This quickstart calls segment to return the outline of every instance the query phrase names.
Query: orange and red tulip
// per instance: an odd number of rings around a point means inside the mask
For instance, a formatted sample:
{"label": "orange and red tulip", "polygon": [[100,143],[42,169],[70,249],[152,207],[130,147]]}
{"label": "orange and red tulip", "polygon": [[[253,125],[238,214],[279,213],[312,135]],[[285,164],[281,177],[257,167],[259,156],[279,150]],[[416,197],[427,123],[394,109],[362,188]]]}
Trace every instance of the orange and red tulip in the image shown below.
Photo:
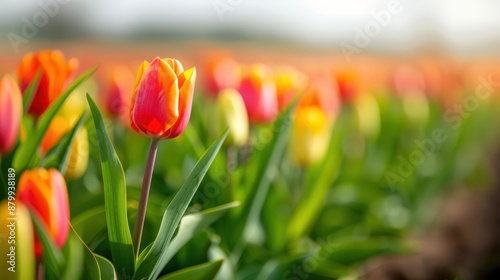
{"label": "orange and red tulip", "polygon": [[161,59],[157,57],[151,63],[144,61],[140,67],[136,79],[133,91],[130,109],[130,120],[132,128],[137,132],[145,136],[156,139],[166,139],[176,137],[182,133],[189,122],[192,106],[193,96],[196,77],[196,70],[194,67],[184,71],[182,65],[178,60],[169,58]]}
{"label": "orange and red tulip", "polygon": [[251,123],[264,123],[272,121],[278,115],[278,103],[276,93],[276,87],[273,78],[272,71],[267,66],[260,64],[255,64],[246,69],[244,73],[243,78],[239,87],[239,91],[242,97],[246,107],[249,119]]}
{"label": "orange and red tulip", "polygon": [[5,155],[9,153],[16,143],[18,138],[22,115],[22,96],[19,88],[13,77],[6,75],[0,80],[0,154]]}
{"label": "orange and red tulip", "polygon": [[[57,247],[62,248],[68,238],[69,230],[69,222],[70,217],[69,210],[69,204],[66,184],[62,175],[54,168],[47,170],[39,167],[39,169],[29,170],[23,172],[20,178],[17,193],[17,199],[29,207],[33,211],[38,214],[41,221],[45,227],[49,236],[51,237]],[[40,243],[35,236],[35,252],[37,257],[41,257],[42,253],[42,248]]]}
{"label": "orange and red tulip", "polygon": [[228,56],[218,55],[212,55],[208,60],[206,64],[205,82],[205,86],[208,93],[215,96],[222,90],[229,88],[237,88],[240,83],[241,79],[241,69],[239,64],[235,60]]}
{"label": "orange and red tulip", "polygon": [[51,122],[42,140],[41,147],[41,154],[45,154],[51,149],[60,141],[63,136],[71,130],[71,122],[66,118],[59,115],[56,115]]}
{"label": "orange and red tulip", "polygon": [[29,53],[25,55],[17,69],[17,75],[23,92],[33,80],[37,73],[37,71],[41,71],[41,77],[37,88],[30,106],[27,112],[37,117],[42,115],[52,102],[56,100],[62,93],[67,84],[71,78],[76,68],[78,63],[76,59],[72,59],[66,61],[62,52],[55,50],[47,50],[34,53]]}
{"label": "orange and red tulip", "polygon": [[132,71],[128,67],[124,66],[118,66],[111,70],[111,74],[109,80],[109,86],[104,95],[104,103],[106,110],[110,116],[120,118],[122,118],[127,115],[129,111],[130,93],[132,92],[134,84],[134,77]]}
{"label": "orange and red tulip", "polygon": [[339,96],[343,102],[350,103],[355,99],[359,92],[359,77],[358,73],[353,70],[343,70],[336,74],[336,78],[338,85]]}

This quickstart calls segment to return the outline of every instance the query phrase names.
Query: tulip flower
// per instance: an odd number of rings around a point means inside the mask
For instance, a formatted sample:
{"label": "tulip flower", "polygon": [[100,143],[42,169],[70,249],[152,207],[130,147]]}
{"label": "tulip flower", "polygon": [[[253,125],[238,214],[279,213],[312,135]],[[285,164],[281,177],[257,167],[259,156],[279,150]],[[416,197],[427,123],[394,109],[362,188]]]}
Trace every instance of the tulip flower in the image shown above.
{"label": "tulip flower", "polygon": [[[69,205],[66,184],[62,175],[54,168],[48,170],[40,168],[33,170],[28,170],[23,172],[20,178],[17,190],[17,201],[22,202],[38,215],[48,234],[52,239],[57,247],[62,248],[68,238],[69,232]],[[42,247],[37,237],[35,239],[35,252],[37,257],[41,257],[42,253]]]}
{"label": "tulip flower", "polygon": [[[69,158],[66,167],[65,177],[68,179],[78,179],[85,171],[88,164],[89,151],[87,131],[84,127],[80,127],[77,132],[69,149]],[[41,147],[41,153],[44,155],[60,142],[65,135],[70,132],[77,119],[75,118],[69,119],[60,115],[56,115],[49,126],[42,140]]]}
{"label": "tulip flower", "polygon": [[122,118],[128,114],[129,110],[130,94],[132,91],[134,84],[133,85],[134,78],[133,74],[129,68],[125,66],[118,66],[111,70],[111,76],[109,79],[109,85],[107,89],[104,93],[103,100],[106,110],[110,116],[115,117]]}
{"label": "tulip flower", "polygon": [[211,126],[216,135],[220,135],[223,131],[229,127],[229,133],[226,139],[226,143],[233,145],[240,146],[246,143],[249,133],[249,125],[247,113],[245,107],[245,105],[241,96],[235,89],[225,89],[218,94],[216,108],[213,112],[214,114],[214,118]]}
{"label": "tulip flower", "polygon": [[326,115],[330,118],[334,117],[340,110],[341,105],[338,94],[335,87],[334,82],[329,76],[319,73],[321,74],[316,74],[310,79],[310,83],[305,90],[303,95],[299,102],[298,107],[313,106],[317,106],[321,108]]}
{"label": "tulip flower", "polygon": [[130,119],[131,127],[137,132],[152,139],[148,156],[136,220],[133,237],[133,246],[137,256],[139,252],[151,181],[159,139],[165,139],[174,138],[180,135],[186,127],[190,118],[196,75],[196,68],[191,68],[185,71],[179,61],[171,58],[161,59],[157,57],[151,63],[143,62],[138,72],[133,90],[130,111]]}
{"label": "tulip flower", "polygon": [[[0,279],[7,280],[16,280],[35,279],[36,264],[34,238],[34,231],[30,214],[26,206],[22,203],[15,202],[15,217],[12,215],[14,212],[9,211],[9,204],[6,199],[5,201],[0,202],[0,220],[7,224],[0,227],[0,253],[1,251],[0,260],[2,264],[2,268],[0,271]],[[11,246],[15,246],[15,250],[11,250]]]}
{"label": "tulip flower", "polygon": [[73,59],[66,61],[63,54],[59,51],[53,50],[48,50],[35,53],[29,53],[25,55],[17,69],[17,75],[21,86],[21,90],[24,91],[34,79],[38,71],[41,71],[41,77],[39,83],[28,111],[28,113],[38,117],[43,114],[50,104],[58,98],[63,91],[73,74],[78,64],[77,60]]}
{"label": "tulip flower", "polygon": [[88,164],[89,156],[89,149],[88,136],[87,131],[85,127],[81,127],[76,133],[75,137],[71,145],[70,150],[68,162],[66,168],[65,176],[67,179],[74,180],[80,178],[84,173],[87,168]]}
{"label": "tulip flower", "polygon": [[51,122],[43,138],[42,137],[41,147],[40,147],[42,155],[44,155],[54,147],[58,144],[62,137],[70,131],[72,127],[70,120],[66,118],[56,114]]}
{"label": "tulip flower", "polygon": [[292,68],[288,67],[283,67],[275,70],[275,77],[277,96],[279,110],[282,111],[286,109],[291,103],[297,94],[301,93],[304,89],[306,85],[307,80],[306,76],[302,73]]}
{"label": "tulip flower", "polygon": [[338,85],[339,95],[342,101],[347,103],[351,103],[355,98],[359,91],[359,77],[358,73],[353,70],[344,70],[337,73],[336,77]]}
{"label": "tulip flower", "polygon": [[293,159],[301,166],[308,166],[317,162],[322,159],[327,149],[330,136],[328,118],[324,111],[319,106],[307,106],[301,107],[299,106],[296,110],[292,128],[291,149]]}
{"label": "tulip flower", "polygon": [[16,143],[18,138],[20,125],[21,125],[22,109],[22,96],[19,88],[14,79],[11,76],[5,75],[0,82],[0,155],[5,155],[9,153]]}
{"label": "tulip flower", "polygon": [[156,139],[163,139],[174,138],[181,134],[187,125],[191,112],[196,73],[195,67],[184,71],[180,62],[175,59],[161,59],[157,57],[151,63],[143,62],[137,75],[133,91],[130,109],[130,120],[132,128],[137,132],[145,136]]}
{"label": "tulip flower", "polygon": [[249,119],[251,123],[264,123],[272,121],[278,115],[278,103],[276,93],[276,87],[273,80],[272,71],[267,66],[260,64],[255,64],[245,70],[241,83],[238,90],[242,97],[246,107]]}
{"label": "tulip flower", "polygon": [[235,60],[228,56],[218,55],[212,55],[206,64],[205,83],[206,88],[208,93],[215,96],[222,90],[229,88],[236,88],[240,84],[241,76],[241,69],[239,64]]}

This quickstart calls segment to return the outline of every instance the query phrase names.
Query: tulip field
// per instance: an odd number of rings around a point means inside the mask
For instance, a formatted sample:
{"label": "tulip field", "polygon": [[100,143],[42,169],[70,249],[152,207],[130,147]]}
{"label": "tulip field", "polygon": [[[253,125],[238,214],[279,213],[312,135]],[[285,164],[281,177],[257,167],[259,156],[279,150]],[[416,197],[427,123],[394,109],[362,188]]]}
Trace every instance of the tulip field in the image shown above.
{"label": "tulip field", "polygon": [[[443,197],[458,187],[480,190],[492,184],[495,177],[488,160],[497,148],[500,80],[498,69],[492,61],[460,61],[430,58],[407,59],[360,57],[351,65],[325,54],[283,53],[276,49],[265,53],[212,46],[202,55],[191,55],[181,47],[149,49],[143,52],[120,49],[108,55],[72,48],[42,49],[12,57],[0,69],[0,152],[1,156],[0,237],[0,279],[37,279],[218,279],[222,280],[281,279],[408,279],[372,277],[368,272],[372,260],[389,256],[410,256],[421,251],[418,236],[434,223]],[[448,279],[468,279],[460,269],[443,270]],[[413,279],[439,279],[425,276]]]}

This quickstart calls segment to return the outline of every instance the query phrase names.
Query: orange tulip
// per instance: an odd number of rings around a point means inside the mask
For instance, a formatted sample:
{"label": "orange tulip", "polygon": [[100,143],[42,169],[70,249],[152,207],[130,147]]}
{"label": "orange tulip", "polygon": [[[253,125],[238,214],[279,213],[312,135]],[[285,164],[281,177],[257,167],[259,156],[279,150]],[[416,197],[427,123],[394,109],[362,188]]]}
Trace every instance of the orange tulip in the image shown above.
{"label": "orange tulip", "polygon": [[77,60],[73,59],[66,61],[63,54],[59,51],[53,50],[46,50],[35,53],[29,53],[24,56],[17,70],[17,75],[21,85],[21,90],[24,91],[32,81],[39,70],[41,71],[41,77],[28,112],[36,117],[42,115],[52,102],[56,100],[63,91],[69,80],[72,76],[78,64]]}
{"label": "orange tulip", "polygon": [[249,119],[251,123],[264,123],[272,121],[278,115],[278,103],[276,93],[276,87],[273,79],[272,72],[267,66],[260,64],[255,64],[246,69],[244,73],[243,78],[239,87],[239,91],[244,101],[247,111]]}
{"label": "orange tulip", "polygon": [[51,149],[60,141],[63,136],[71,130],[71,124],[68,119],[58,115],[56,115],[53,119],[48,128],[42,140],[41,147],[41,154],[45,154]]}
{"label": "orange tulip", "polygon": [[317,106],[321,108],[324,113],[331,117],[337,114],[340,110],[341,105],[338,94],[335,87],[334,82],[328,75],[322,74],[316,74],[310,78],[310,83],[306,89],[304,94],[299,102],[297,107],[313,106]]}
{"label": "orange tulip", "polygon": [[182,65],[178,60],[169,58],[161,59],[157,57],[150,63],[144,61],[140,67],[136,79],[133,91],[130,109],[130,120],[132,128],[137,132],[148,137],[156,139],[163,139],[174,138],[181,134],[187,125],[190,117],[196,76],[196,70],[194,67],[184,71]]}
{"label": "orange tulip", "polygon": [[103,99],[105,107],[107,111],[110,116],[120,118],[127,115],[129,111],[130,94],[132,91],[134,85],[133,83],[134,77],[132,71],[128,67],[124,66],[119,66],[114,68],[111,72],[111,76],[109,80],[109,87],[106,91]]}
{"label": "orange tulip", "polygon": [[359,90],[359,77],[358,73],[353,70],[344,70],[338,73],[337,73],[336,77],[338,85],[339,95],[342,101],[349,103],[355,99],[358,94]]}
{"label": "orange tulip", "polygon": [[0,82],[0,155],[7,155],[16,143],[19,133],[19,129],[21,124],[22,110],[22,97],[18,86],[13,77],[5,75]]}
{"label": "orange tulip", "polygon": [[288,67],[284,67],[276,70],[275,75],[278,105],[281,111],[287,108],[296,96],[303,91],[307,81],[306,76],[302,73],[292,68]]}
{"label": "orange tulip", "polygon": [[[60,248],[64,245],[68,237],[69,231],[69,205],[66,184],[62,175],[54,168],[48,170],[40,168],[33,170],[27,170],[21,174],[17,191],[17,199],[29,207],[33,211],[38,214],[41,221],[45,227],[49,236],[52,238],[56,246]],[[38,258],[42,256],[42,247],[36,236],[35,239],[35,252]]]}
{"label": "orange tulip", "polygon": [[241,69],[239,65],[235,60],[228,56],[220,55],[212,55],[206,64],[205,83],[206,89],[211,95],[215,96],[222,90],[229,88],[235,88],[239,85],[241,78]]}

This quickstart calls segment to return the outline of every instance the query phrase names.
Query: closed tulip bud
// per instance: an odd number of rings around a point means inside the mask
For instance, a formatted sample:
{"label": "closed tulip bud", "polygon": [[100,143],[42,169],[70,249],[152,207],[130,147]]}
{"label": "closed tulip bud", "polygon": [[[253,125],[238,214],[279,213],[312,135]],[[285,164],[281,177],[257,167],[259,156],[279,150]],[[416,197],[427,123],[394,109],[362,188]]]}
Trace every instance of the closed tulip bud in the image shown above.
{"label": "closed tulip bud", "polygon": [[216,135],[220,135],[223,131],[229,127],[230,131],[226,139],[226,143],[232,145],[240,146],[246,143],[249,133],[249,125],[247,113],[245,107],[245,105],[241,96],[235,89],[227,89],[220,92],[217,98],[216,108],[214,111],[214,119],[211,124]]}
{"label": "closed tulip bud", "polygon": [[5,155],[9,153],[16,143],[19,135],[19,129],[21,125],[22,111],[22,97],[19,88],[14,79],[10,76],[4,76],[0,82],[0,154]]}
{"label": "closed tulip bud", "polygon": [[73,141],[71,145],[69,157],[66,169],[65,176],[67,179],[74,180],[80,178],[84,173],[87,168],[89,156],[89,147],[87,130],[82,126],[77,132]]}
{"label": "closed tulip bud", "polygon": [[[67,163],[65,177],[72,180],[79,178],[85,171],[88,164],[89,150],[88,137],[86,128],[82,126],[78,129],[69,149],[69,157]],[[44,155],[58,144],[65,135],[71,131],[76,119],[71,120],[66,117],[56,115],[53,119],[42,140],[41,147],[41,153]]]}
{"label": "closed tulip bud", "polygon": [[11,213],[12,206],[5,200],[0,203],[0,220],[8,224],[0,227],[0,261],[2,264],[0,272],[0,279],[7,280],[16,280],[35,279],[36,264],[34,238],[34,231],[30,214],[26,206],[22,203],[15,203],[15,209]]}
{"label": "closed tulip bud", "polygon": [[308,166],[317,162],[322,159],[327,149],[330,136],[329,121],[324,111],[319,106],[306,106],[304,107],[298,107],[296,110],[292,128],[291,147],[292,157],[300,166]]}
{"label": "closed tulip bud", "polygon": [[292,68],[288,67],[284,67],[276,70],[275,73],[275,78],[277,94],[278,106],[280,111],[285,110],[289,106],[296,96],[304,90],[306,85],[307,80],[306,76],[302,73]]}
{"label": "closed tulip bud", "polygon": [[191,68],[185,71],[178,60],[169,58],[165,59],[161,59],[157,57],[150,63],[145,61],[141,66],[137,75],[133,91],[130,109],[130,119],[131,127],[137,132],[145,136],[155,139],[163,139],[174,138],[181,134],[189,122],[192,106],[193,96],[196,77],[196,72],[195,68]]}
{"label": "closed tulip bud", "polygon": [[[38,215],[48,234],[58,248],[62,248],[68,238],[69,232],[69,204],[66,184],[62,175],[54,168],[48,170],[40,168],[33,170],[28,170],[23,172],[20,178],[17,193],[17,201],[22,202]],[[42,247],[37,237],[35,239],[35,252],[37,257],[41,257],[42,253]]]}
{"label": "closed tulip bud", "polygon": [[273,80],[272,71],[267,66],[260,64],[256,64],[251,66],[245,71],[240,85],[238,90],[242,97],[245,104],[249,119],[251,123],[266,123],[274,120],[278,113],[278,103],[276,93],[276,87]]}
{"label": "closed tulip bud", "polygon": [[71,130],[71,121],[66,118],[59,115],[56,115],[51,122],[42,140],[41,145],[41,152],[43,156],[54,147],[58,144],[62,137],[66,134]]}
{"label": "closed tulip bud", "polygon": [[228,88],[235,88],[239,85],[241,78],[241,69],[239,65],[235,60],[230,57],[221,55],[213,55],[207,62],[206,68],[205,79],[205,85],[208,93],[215,96],[222,90]]}
{"label": "closed tulip bud", "polygon": [[342,101],[347,103],[351,103],[356,97],[359,91],[359,78],[358,73],[353,70],[345,70],[338,72],[336,77],[338,85],[339,95]]}
{"label": "closed tulip bud", "polygon": [[17,75],[21,85],[21,90],[24,91],[34,79],[38,71],[41,71],[41,77],[39,83],[28,111],[28,113],[38,117],[43,114],[50,104],[56,100],[62,93],[73,74],[78,64],[77,60],[73,59],[66,61],[63,54],[59,51],[53,50],[48,50],[35,53],[29,53],[25,55],[17,69]]}
{"label": "closed tulip bud", "polygon": [[124,66],[118,66],[111,70],[111,74],[109,80],[109,86],[105,91],[103,96],[105,108],[109,115],[113,117],[122,118],[127,115],[129,111],[130,93],[132,92],[134,84],[133,83],[134,78],[132,71],[128,67]]}

